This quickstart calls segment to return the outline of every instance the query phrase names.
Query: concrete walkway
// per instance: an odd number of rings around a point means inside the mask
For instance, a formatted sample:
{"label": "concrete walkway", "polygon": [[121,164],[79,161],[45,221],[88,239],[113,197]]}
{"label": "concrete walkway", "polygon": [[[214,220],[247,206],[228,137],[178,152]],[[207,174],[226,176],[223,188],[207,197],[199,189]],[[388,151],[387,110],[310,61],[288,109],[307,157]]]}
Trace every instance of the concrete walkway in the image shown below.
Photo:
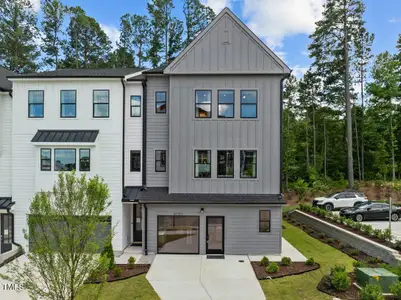
{"label": "concrete walkway", "polygon": [[247,256],[226,256],[225,259],[208,259],[203,255],[157,255],[146,277],[149,281],[162,300],[242,300],[246,299],[259,300],[265,299],[264,294],[254,273]]}

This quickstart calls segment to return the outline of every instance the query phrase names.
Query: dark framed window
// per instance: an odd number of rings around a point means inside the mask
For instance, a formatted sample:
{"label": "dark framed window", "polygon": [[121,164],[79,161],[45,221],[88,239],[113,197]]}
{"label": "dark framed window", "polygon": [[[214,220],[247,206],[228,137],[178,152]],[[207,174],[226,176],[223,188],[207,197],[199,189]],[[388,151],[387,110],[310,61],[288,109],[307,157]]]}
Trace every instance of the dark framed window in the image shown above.
{"label": "dark framed window", "polygon": [[79,149],[79,170],[82,171],[90,171],[90,149]]}
{"label": "dark framed window", "polygon": [[61,90],[60,93],[60,117],[63,118],[75,118],[76,116],[76,91],[74,90]]}
{"label": "dark framed window", "polygon": [[28,117],[31,118],[43,118],[44,116],[44,91],[42,90],[32,90],[28,91]]}
{"label": "dark framed window", "polygon": [[257,151],[255,151],[241,150],[240,155],[240,160],[241,164],[240,165],[240,177],[243,178],[256,178],[257,176]]}
{"label": "dark framed window", "polygon": [[217,169],[217,177],[220,178],[233,178],[234,176],[234,151],[230,150],[231,151],[219,151],[221,150],[217,151],[217,164],[218,162]]}
{"label": "dark framed window", "polygon": [[167,110],[167,93],[165,92],[156,92],[155,95],[155,112],[158,113],[162,114],[166,114]]}
{"label": "dark framed window", "polygon": [[109,94],[110,94],[109,90],[94,90],[93,93],[93,117],[96,118],[108,118],[109,116]]}
{"label": "dark framed window", "polygon": [[258,94],[256,90],[242,90],[241,93],[241,118],[257,118],[257,110]]}
{"label": "dark framed window", "polygon": [[212,114],[212,91],[208,90],[196,90],[195,93],[195,118],[211,118]]}
{"label": "dark framed window", "polygon": [[155,153],[155,172],[166,172],[166,150],[156,150]]}
{"label": "dark framed window", "polygon": [[71,171],[76,170],[76,149],[54,149],[54,170],[57,171]]}
{"label": "dark framed window", "polygon": [[140,172],[141,170],[141,152],[139,151],[130,151],[130,172]]}
{"label": "dark framed window", "polygon": [[260,210],[259,213],[259,232],[270,232],[271,228],[271,211],[269,210]]}
{"label": "dark framed window", "polygon": [[47,148],[42,148],[41,151],[41,171],[51,171],[51,149]]}
{"label": "dark framed window", "polygon": [[195,178],[211,178],[211,151],[209,150],[195,150],[194,166],[195,174],[194,173]]}
{"label": "dark framed window", "polygon": [[130,102],[131,108],[131,117],[141,117],[141,96],[137,96],[135,95],[130,97],[132,98],[130,99],[131,103]]}
{"label": "dark framed window", "polygon": [[219,90],[218,93],[218,117],[221,118],[234,118],[234,112],[235,94],[234,90]]}
{"label": "dark framed window", "polygon": [[200,235],[199,232],[200,220],[199,216],[161,216],[160,214],[157,218],[157,252],[167,254],[199,254]]}

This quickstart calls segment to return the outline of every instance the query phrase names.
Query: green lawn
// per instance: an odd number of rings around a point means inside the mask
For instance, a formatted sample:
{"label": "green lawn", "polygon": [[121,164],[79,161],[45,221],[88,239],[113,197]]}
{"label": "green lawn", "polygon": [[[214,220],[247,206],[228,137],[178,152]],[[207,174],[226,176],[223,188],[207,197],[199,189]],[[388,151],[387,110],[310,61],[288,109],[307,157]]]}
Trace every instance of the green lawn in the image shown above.
{"label": "green lawn", "polygon": [[77,300],[87,300],[91,299],[108,300],[151,300],[155,300],[160,299],[150,284],[147,280],[145,274],[136,277],[111,283],[106,283],[102,291],[101,298],[95,297],[94,288],[98,288],[98,285],[85,285],[83,289],[77,298]]}
{"label": "green lawn", "polygon": [[331,267],[337,264],[345,265],[349,271],[353,271],[353,259],[339,251],[311,237],[301,230],[284,221],[282,222],[286,228],[283,232],[283,237],[303,254],[307,258],[313,257],[315,261],[321,265],[321,269],[300,275],[285,277],[280,279],[276,279],[271,281],[267,280],[259,281],[267,299],[278,299],[283,300],[306,299],[311,300],[332,299],[332,297],[320,292],[316,288],[322,277],[329,273]]}

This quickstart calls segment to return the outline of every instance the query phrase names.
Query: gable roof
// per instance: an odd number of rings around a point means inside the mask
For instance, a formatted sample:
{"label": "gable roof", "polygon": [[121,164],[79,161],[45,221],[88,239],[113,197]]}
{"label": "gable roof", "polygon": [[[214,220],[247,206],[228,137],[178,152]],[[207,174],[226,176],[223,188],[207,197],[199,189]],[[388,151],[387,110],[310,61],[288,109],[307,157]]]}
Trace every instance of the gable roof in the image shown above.
{"label": "gable roof", "polygon": [[12,89],[12,82],[7,79],[8,76],[18,75],[17,74],[2,67],[0,67],[0,92],[4,92],[11,91]]}
{"label": "gable roof", "polygon": [[59,69],[52,71],[39,72],[35,73],[30,73],[12,76],[8,76],[8,78],[75,78],[73,77],[80,78],[123,78],[130,74],[136,73],[143,70],[142,68],[87,68],[85,69]]}
{"label": "gable roof", "polygon": [[278,67],[279,67],[280,71],[279,73],[286,74],[290,74],[291,70],[282,59],[281,59],[267,46],[262,42],[260,38],[247,27],[229,8],[225,7],[220,13],[190,44],[165,68],[164,73],[167,74],[182,74],[174,70],[179,63],[187,56],[189,52],[207,36],[225,17],[229,17],[242,32],[251,40],[262,50],[264,54],[271,58]]}

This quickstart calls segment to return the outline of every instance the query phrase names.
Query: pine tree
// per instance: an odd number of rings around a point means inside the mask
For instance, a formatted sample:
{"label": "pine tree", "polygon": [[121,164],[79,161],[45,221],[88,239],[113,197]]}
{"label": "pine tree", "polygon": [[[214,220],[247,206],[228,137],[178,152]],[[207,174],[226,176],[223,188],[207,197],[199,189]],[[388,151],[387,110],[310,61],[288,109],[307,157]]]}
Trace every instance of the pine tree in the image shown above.
{"label": "pine tree", "polygon": [[86,15],[83,9],[79,7],[75,7],[70,9],[71,16],[69,25],[67,29],[68,40],[64,48],[65,58],[63,62],[63,66],[69,68],[92,68],[107,67],[111,49],[111,42],[96,20]]}
{"label": "pine tree", "polygon": [[118,48],[114,51],[112,55],[115,59],[114,65],[118,65],[118,67],[124,67],[129,68],[134,66],[134,62],[133,39],[133,27],[131,21],[131,14],[126,14],[121,17],[120,22],[120,35],[119,40],[117,43]]}
{"label": "pine tree", "polygon": [[0,65],[14,72],[21,73],[34,72],[37,68],[37,60],[40,54],[34,39],[38,36],[37,21],[37,16],[33,9],[29,0],[0,0]]}
{"label": "pine tree", "polygon": [[63,36],[63,32],[62,28],[66,13],[67,9],[59,0],[43,0],[42,3],[43,18],[41,23],[43,35],[42,40],[42,45],[41,47],[44,54],[44,58],[43,61],[45,65],[57,69],[59,64],[60,59],[62,52],[61,48],[64,41]]}
{"label": "pine tree", "polygon": [[315,60],[313,65],[317,70],[318,75],[323,79],[324,90],[329,101],[338,106],[346,108],[347,132],[346,136],[347,146],[347,154],[348,176],[349,187],[352,188],[354,184],[353,155],[352,130],[351,84],[352,80],[350,69],[350,65],[354,57],[355,47],[359,32],[364,25],[363,15],[365,10],[365,7],[362,0],[328,0],[324,7],[323,18],[316,23],[316,31],[311,35],[312,43],[309,48],[311,55]]}
{"label": "pine tree", "polygon": [[182,37],[184,29],[182,21],[174,17],[170,22],[169,25],[169,34],[167,52],[167,63],[170,63],[183,48],[184,45],[182,41]]}
{"label": "pine tree", "polygon": [[185,31],[186,35],[185,42],[185,46],[189,45],[202,30],[215,18],[215,14],[213,10],[209,7],[204,5],[198,0],[185,0],[183,10],[185,18]]}
{"label": "pine tree", "polygon": [[147,16],[133,15],[131,18],[132,27],[133,31],[133,43],[136,50],[136,54],[138,61],[137,66],[142,67],[144,62],[147,60],[146,53],[147,48],[149,48],[149,44],[150,40],[151,26],[149,18]]}

